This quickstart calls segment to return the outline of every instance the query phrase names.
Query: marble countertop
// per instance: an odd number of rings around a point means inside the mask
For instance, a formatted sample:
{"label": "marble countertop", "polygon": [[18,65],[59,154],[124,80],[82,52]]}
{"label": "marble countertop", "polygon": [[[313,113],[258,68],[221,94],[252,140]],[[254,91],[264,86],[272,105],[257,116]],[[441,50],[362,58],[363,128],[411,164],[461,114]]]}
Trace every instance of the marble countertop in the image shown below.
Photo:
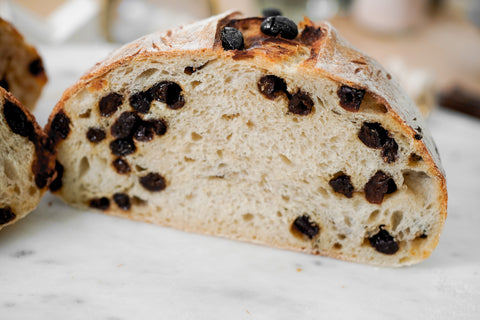
{"label": "marble countertop", "polygon": [[[439,245],[430,258],[415,266],[397,269],[372,267],[201,235],[197,235],[68,207],[52,195],[47,194],[38,208],[26,218],[0,232],[0,319],[300,319],[480,319],[480,120],[438,108],[431,116],[428,122],[439,148],[446,171],[449,194],[449,215]],[[51,79],[35,112],[42,126],[46,123],[49,112],[64,90],[86,70],[110,51],[111,47],[99,45],[95,48],[78,46],[40,48]]]}

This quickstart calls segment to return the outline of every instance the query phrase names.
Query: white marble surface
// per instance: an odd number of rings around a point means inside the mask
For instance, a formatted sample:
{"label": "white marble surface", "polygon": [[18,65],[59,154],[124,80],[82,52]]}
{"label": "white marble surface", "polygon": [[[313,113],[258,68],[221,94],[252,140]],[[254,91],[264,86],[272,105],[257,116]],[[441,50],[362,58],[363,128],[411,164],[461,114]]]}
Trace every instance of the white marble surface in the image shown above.
{"label": "white marble surface", "polygon": [[[378,268],[205,236],[197,235],[70,208],[48,193],[38,208],[22,221],[0,232],[0,319],[288,319],[480,319],[480,121],[443,110],[436,110],[428,121],[438,145],[447,173],[449,196],[449,216],[439,245],[430,258],[416,266],[398,269]],[[49,112],[65,88],[98,59],[104,56],[110,48],[99,46],[95,48],[42,48],[51,80],[36,111],[40,124],[45,124]]]}

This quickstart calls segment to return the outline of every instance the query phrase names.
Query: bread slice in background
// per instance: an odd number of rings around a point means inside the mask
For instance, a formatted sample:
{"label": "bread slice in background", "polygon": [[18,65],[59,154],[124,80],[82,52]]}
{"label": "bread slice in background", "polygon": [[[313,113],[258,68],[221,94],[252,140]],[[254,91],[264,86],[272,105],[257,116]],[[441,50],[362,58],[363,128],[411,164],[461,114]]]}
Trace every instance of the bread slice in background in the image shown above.
{"label": "bread slice in background", "polygon": [[47,148],[47,137],[28,110],[11,94],[0,87],[0,218],[0,229],[15,222],[24,217],[36,207],[47,188],[55,173],[55,165],[54,152]]}
{"label": "bread slice in background", "polygon": [[[447,195],[444,175],[437,150],[417,108],[391,76],[377,63],[345,42],[329,23],[314,24],[307,19],[298,26],[299,34],[292,40],[264,35],[260,30],[262,17],[244,18],[238,13],[227,13],[163,33],[151,34],[125,46],[97,65],[66,91],[51,115],[46,130],[58,152],[57,177],[50,188],[66,202],[78,207],[99,209],[108,214],[185,230],[376,265],[397,266],[413,264],[428,257],[437,244],[446,217]],[[237,28],[242,34],[245,47],[241,50],[224,50],[221,36],[225,26]]]}
{"label": "bread slice in background", "polygon": [[30,110],[33,110],[35,104],[40,96],[43,88],[47,81],[47,77],[43,65],[43,61],[34,46],[27,43],[24,38],[15,28],[12,24],[0,18],[0,86],[14,94],[22,104]]}

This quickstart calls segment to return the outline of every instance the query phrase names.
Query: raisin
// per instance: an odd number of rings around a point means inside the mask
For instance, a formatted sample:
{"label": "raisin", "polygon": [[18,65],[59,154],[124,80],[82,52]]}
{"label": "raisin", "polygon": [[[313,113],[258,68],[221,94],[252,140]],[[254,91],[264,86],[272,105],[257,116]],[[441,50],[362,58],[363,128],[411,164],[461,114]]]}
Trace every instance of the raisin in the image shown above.
{"label": "raisin", "polygon": [[10,207],[5,207],[7,208],[1,208],[0,211],[0,225],[6,224],[7,223],[15,219],[16,215],[11,209]]}
{"label": "raisin", "polygon": [[148,91],[152,98],[159,101],[167,104],[170,109],[178,109],[184,106],[185,102],[183,95],[181,94],[182,88],[177,84],[173,82],[169,81],[164,81],[159,83],[158,83],[149,89]]}
{"label": "raisin", "polygon": [[221,31],[221,40],[223,49],[228,51],[229,50],[242,50],[244,47],[244,39],[242,33],[238,29],[231,27],[224,27]]}
{"label": "raisin", "polygon": [[110,116],[117,111],[118,107],[123,104],[123,96],[117,93],[111,93],[101,98],[99,102],[99,106],[100,114],[105,117],[109,117]]}
{"label": "raisin", "polygon": [[125,194],[121,193],[116,193],[113,195],[113,199],[119,208],[123,210],[127,211],[131,208],[131,204],[129,196]]}
{"label": "raisin", "polygon": [[52,192],[54,192],[60,190],[62,186],[62,181],[64,170],[64,168],[62,164],[58,161],[56,161],[55,168],[57,175],[56,177],[50,185],[49,187]]}
{"label": "raisin", "polygon": [[50,140],[52,141],[55,146],[59,141],[63,139],[63,140],[66,139],[70,131],[70,119],[67,117],[63,111],[59,111],[55,116],[51,123],[49,135]]}
{"label": "raisin", "polygon": [[113,137],[120,139],[126,138],[130,136],[133,132],[138,123],[139,123],[140,119],[134,112],[124,112],[118,118],[111,127],[111,133]]}
{"label": "raisin", "polygon": [[351,182],[350,176],[343,174],[342,174],[337,177],[330,180],[329,183],[335,192],[340,193],[344,195],[348,198],[352,198],[353,194],[354,188]]}
{"label": "raisin", "polygon": [[130,172],[131,170],[131,169],[127,161],[121,158],[116,158],[112,163],[118,174],[125,174]]}
{"label": "raisin", "polygon": [[366,198],[368,202],[376,204],[381,204],[383,200],[385,194],[389,194],[394,192],[398,189],[393,179],[382,171],[378,170],[370,179],[366,184],[364,189]]}
{"label": "raisin", "polygon": [[379,226],[380,231],[378,233],[369,238],[370,243],[377,251],[386,254],[390,254],[388,255],[394,254],[398,251],[399,247],[395,240],[389,233],[387,230],[383,229],[383,225]]}
{"label": "raisin", "polygon": [[43,73],[44,73],[44,69],[43,64],[41,59],[35,59],[29,64],[28,69],[31,74],[35,76],[37,76]]}
{"label": "raisin", "polygon": [[155,128],[154,125],[149,122],[144,121],[140,124],[139,124],[134,133],[133,136],[137,141],[147,142],[152,140],[154,136],[155,132]]}
{"label": "raisin", "polygon": [[10,128],[14,133],[24,137],[28,137],[32,141],[35,133],[34,128],[32,123],[28,118],[24,111],[20,107],[13,103],[7,100],[5,100],[3,111],[5,119],[7,123]]}
{"label": "raisin", "polygon": [[129,139],[116,139],[110,143],[110,148],[113,154],[117,156],[123,156],[131,154],[135,152],[136,150],[135,144],[134,144],[133,140]]}
{"label": "raisin", "polygon": [[388,138],[388,131],[383,128],[380,123],[375,122],[375,123],[364,122],[358,134],[359,139],[367,146],[371,148],[382,148],[386,142]]}
{"label": "raisin", "polygon": [[296,230],[305,235],[309,238],[312,239],[319,233],[320,229],[317,223],[311,220],[309,216],[307,215],[303,215],[298,217],[294,220],[292,227]]}
{"label": "raisin", "polygon": [[4,78],[0,80],[0,87],[4,88],[5,90],[9,91],[9,86],[10,88],[8,81]]}
{"label": "raisin", "polygon": [[157,173],[150,173],[145,176],[140,178],[139,181],[142,186],[146,189],[150,191],[161,191],[165,189],[166,185],[165,179],[159,174]]}
{"label": "raisin", "polygon": [[392,138],[388,138],[383,146],[382,153],[382,157],[385,162],[390,163],[394,162],[396,160],[398,151],[398,145],[394,139]]}
{"label": "raisin", "polygon": [[312,110],[314,103],[312,99],[311,99],[309,95],[301,91],[298,91],[297,93],[293,95],[289,102],[288,107],[289,111],[295,114],[302,115],[307,115],[312,112]]}
{"label": "raisin", "polygon": [[259,90],[267,99],[274,100],[279,94],[283,92],[287,92],[287,84],[283,79],[273,75],[269,75],[261,77],[257,84]]}
{"label": "raisin", "polygon": [[104,129],[91,127],[92,128],[89,128],[86,135],[88,140],[93,143],[98,143],[103,140],[105,139],[106,135],[105,131],[103,130]]}
{"label": "raisin", "polygon": [[346,110],[352,112],[357,112],[359,109],[362,101],[365,94],[365,90],[361,89],[356,89],[348,86],[342,85],[337,92],[337,94],[340,99],[340,106]]}
{"label": "raisin", "polygon": [[414,137],[416,140],[420,140],[424,137],[423,136],[419,134],[415,134]]}
{"label": "raisin", "polygon": [[129,99],[130,104],[133,109],[139,113],[145,114],[145,113],[149,112],[151,104],[151,103],[153,99],[149,91],[144,91],[146,92],[139,92],[132,95]]}
{"label": "raisin", "polygon": [[167,125],[165,121],[161,119],[159,120],[150,120],[149,122],[154,128],[156,134],[161,136],[165,134],[167,130]]}
{"label": "raisin", "polygon": [[110,205],[110,201],[108,198],[104,197],[100,198],[92,199],[89,204],[90,207],[101,210],[106,210],[108,209]]}
{"label": "raisin", "polygon": [[271,36],[275,36],[279,35],[283,38],[288,39],[294,39],[298,34],[298,29],[296,24],[291,20],[283,16],[270,16],[265,19],[262,23],[260,29],[264,34]]}
{"label": "raisin", "polygon": [[184,68],[184,73],[188,75],[191,75],[197,71],[197,68],[189,66],[188,66]]}
{"label": "raisin", "polygon": [[274,8],[266,8],[262,10],[262,15],[265,17],[278,16],[282,16],[282,14],[281,10]]}

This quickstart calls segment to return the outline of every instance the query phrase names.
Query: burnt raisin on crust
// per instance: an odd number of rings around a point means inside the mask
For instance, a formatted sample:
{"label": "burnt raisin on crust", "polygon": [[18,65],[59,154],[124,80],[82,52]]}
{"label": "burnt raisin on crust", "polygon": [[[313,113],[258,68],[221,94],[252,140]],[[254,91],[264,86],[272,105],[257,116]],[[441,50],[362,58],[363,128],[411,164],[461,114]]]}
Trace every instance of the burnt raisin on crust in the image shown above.
{"label": "burnt raisin on crust", "polygon": [[113,167],[116,169],[117,173],[122,174],[130,173],[131,169],[128,163],[125,159],[121,158],[116,158],[112,163]]}
{"label": "burnt raisin on crust", "polygon": [[321,38],[323,33],[321,28],[308,25],[303,29],[299,37],[300,42],[308,46],[312,46],[315,42]]}
{"label": "burnt raisin on crust", "polygon": [[265,19],[262,23],[260,28],[261,32],[266,35],[275,37],[279,35],[283,38],[288,39],[294,39],[298,34],[298,29],[296,23],[286,17],[282,16],[270,16]]}
{"label": "burnt raisin on crust", "polygon": [[15,219],[16,215],[11,209],[10,207],[6,207],[4,208],[0,208],[0,225],[6,224],[7,223]]}
{"label": "burnt raisin on crust", "polygon": [[116,193],[113,195],[113,199],[114,201],[120,209],[127,211],[131,208],[131,204],[129,196],[123,193]]}
{"label": "burnt raisin on crust", "polygon": [[134,94],[129,98],[129,102],[132,108],[139,113],[145,114],[145,113],[149,112],[151,105],[151,103],[153,99],[150,93],[150,91],[141,91],[143,92],[138,92]]}
{"label": "burnt raisin on crust", "polygon": [[9,91],[9,87],[10,87],[8,82],[5,77],[1,79],[0,82],[0,87],[4,88],[5,90]]}
{"label": "burnt raisin on crust", "polygon": [[299,90],[297,93],[293,94],[293,95],[289,102],[288,106],[289,112],[300,115],[307,115],[311,113],[313,109],[314,102],[313,101],[308,94],[303,92]]}
{"label": "burnt raisin on crust", "polygon": [[181,93],[182,89],[177,83],[169,81],[163,81],[158,83],[151,87],[148,91],[152,98],[158,101],[166,103],[168,108],[176,110],[183,107],[185,103],[184,97]]}
{"label": "burnt raisin on crust", "polygon": [[101,210],[107,210],[110,206],[110,201],[109,199],[105,197],[101,197],[101,198],[92,199],[89,204],[90,207]]}
{"label": "burnt raisin on crust", "polygon": [[63,110],[62,110],[57,113],[52,121],[50,126],[49,137],[53,146],[56,146],[60,141],[66,139],[70,131],[70,119],[66,115]]}
{"label": "burnt raisin on crust", "polygon": [[390,255],[394,254],[398,251],[399,247],[397,243],[394,238],[390,235],[388,231],[384,229],[384,224],[379,227],[380,231],[368,239],[370,244],[379,252]]}
{"label": "burnt raisin on crust", "polygon": [[268,75],[264,76],[258,81],[257,86],[260,92],[268,99],[273,100],[278,97],[282,93],[287,93],[287,85],[284,79],[281,78],[274,75]]}
{"label": "burnt raisin on crust", "polygon": [[223,49],[228,51],[229,50],[242,50],[244,47],[244,39],[242,34],[241,31],[235,28],[226,26],[222,28],[220,38],[221,36],[221,41]]}
{"label": "burnt raisin on crust", "polygon": [[382,171],[378,170],[370,179],[366,184],[364,189],[366,198],[368,202],[375,204],[382,204],[385,194],[390,194],[396,191],[397,187],[393,179]]}
{"label": "burnt raisin on crust", "polygon": [[26,137],[33,141],[35,133],[33,124],[28,118],[24,111],[18,106],[10,101],[6,99],[5,100],[3,111],[5,119],[8,125],[13,132],[21,136]]}
{"label": "burnt raisin on crust", "polygon": [[31,75],[32,74],[34,76],[38,76],[44,73],[44,69],[43,64],[41,59],[35,59],[29,64],[28,69]]}
{"label": "burnt raisin on crust", "polygon": [[98,143],[105,139],[106,135],[105,131],[101,128],[98,128],[92,127],[90,128],[89,128],[86,134],[88,140],[93,143]]}
{"label": "burnt raisin on crust", "polygon": [[111,93],[101,98],[99,102],[99,110],[101,115],[105,117],[109,117],[110,116],[117,111],[118,107],[123,104],[123,97],[121,94],[115,93]]}
{"label": "burnt raisin on crust", "polygon": [[110,130],[113,137],[119,139],[123,139],[131,136],[141,120],[134,112],[123,112],[113,124]]}
{"label": "burnt raisin on crust", "polygon": [[292,225],[292,229],[301,233],[306,236],[310,239],[312,239],[316,236],[317,236],[320,231],[320,228],[316,222],[312,221],[309,215],[305,214],[304,215],[297,217],[294,221]]}
{"label": "burnt raisin on crust", "polygon": [[160,174],[156,173],[148,173],[147,175],[139,178],[139,181],[142,186],[146,189],[150,191],[161,191],[165,189],[166,185],[165,179]]}
{"label": "burnt raisin on crust", "polygon": [[119,139],[113,140],[110,144],[110,148],[113,155],[119,156],[123,156],[131,154],[135,152],[136,151],[136,147],[132,139],[128,138],[126,139]]}
{"label": "burnt raisin on crust", "polygon": [[342,173],[341,174],[333,178],[329,181],[330,186],[332,187],[335,192],[340,193],[344,195],[348,198],[352,198],[354,189],[353,185],[352,185],[350,176],[349,176]]}
{"label": "burnt raisin on crust", "polygon": [[352,112],[358,112],[362,101],[365,94],[365,90],[361,89],[357,89],[347,86],[343,85],[338,89],[337,94],[340,100],[340,106],[346,110]]}
{"label": "burnt raisin on crust", "polygon": [[49,187],[50,191],[54,192],[60,190],[62,187],[62,181],[64,169],[63,165],[57,160],[55,166],[55,170],[57,174],[56,178],[53,181],[50,185]]}

